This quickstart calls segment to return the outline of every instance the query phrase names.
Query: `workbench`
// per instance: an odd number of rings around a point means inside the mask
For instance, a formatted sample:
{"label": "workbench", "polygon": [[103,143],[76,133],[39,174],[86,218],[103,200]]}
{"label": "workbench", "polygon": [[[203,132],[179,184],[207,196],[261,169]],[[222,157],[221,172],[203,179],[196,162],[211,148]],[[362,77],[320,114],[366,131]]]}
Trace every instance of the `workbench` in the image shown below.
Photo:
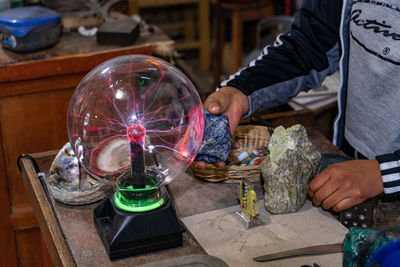
{"label": "workbench", "polygon": [[[98,204],[83,206],[67,206],[53,200],[55,213],[57,214],[58,222],[50,206],[31,161],[27,159],[21,160],[23,182],[33,208],[53,263],[57,266],[133,266],[188,254],[200,254],[204,253],[188,233],[184,233],[184,243],[182,247],[175,248],[110,262],[104,247],[93,223],[93,210]],[[237,205],[236,193],[238,184],[218,183],[212,183],[193,178],[190,169],[180,177],[175,179],[170,185],[176,203],[178,218],[186,217]],[[298,122],[306,125],[312,123],[312,111],[303,111],[269,115],[265,117],[274,124],[288,126]],[[317,148],[323,153],[341,153],[338,149],[318,131],[308,128],[309,137]],[[58,151],[51,151],[31,155],[36,159],[41,172],[47,172],[55,156]],[[255,185],[258,192],[262,191],[261,183]]]}
{"label": "workbench", "polygon": [[154,26],[151,31],[143,31],[137,41],[132,46],[102,45],[97,45],[95,36],[89,37],[82,36],[75,32],[63,33],[59,42],[55,45],[45,49],[31,53],[17,53],[0,48],[0,201],[0,224],[1,234],[0,249],[6,257],[0,257],[0,266],[43,266],[40,231],[29,200],[26,194],[16,163],[16,158],[22,153],[32,153],[57,149],[67,142],[66,119],[69,102],[76,87],[83,77],[98,64],[114,57],[130,54],[153,54],[159,51],[167,52],[173,48],[173,42],[163,33]]}

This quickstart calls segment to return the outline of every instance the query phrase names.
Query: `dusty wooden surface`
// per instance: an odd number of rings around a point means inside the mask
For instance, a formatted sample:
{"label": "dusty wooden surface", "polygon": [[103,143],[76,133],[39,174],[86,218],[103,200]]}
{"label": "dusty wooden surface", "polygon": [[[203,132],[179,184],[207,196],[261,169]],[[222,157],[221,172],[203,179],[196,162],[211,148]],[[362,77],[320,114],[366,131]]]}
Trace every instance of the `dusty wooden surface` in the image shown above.
{"label": "dusty wooden surface", "polygon": [[153,32],[143,30],[138,39],[132,46],[98,45],[95,36],[89,37],[82,36],[76,32],[64,33],[57,44],[49,48],[28,54],[14,52],[0,47],[0,82],[16,81],[58,75],[77,73],[90,69],[110,58],[125,54],[149,54],[165,44],[171,42],[168,37],[155,27]]}
{"label": "dusty wooden surface", "polygon": [[[116,45],[97,45],[95,36],[89,37],[83,36],[76,32],[71,32],[69,33],[63,33],[60,38],[59,42],[53,46],[45,49],[30,53],[18,53],[6,49],[0,48],[0,59],[1,65],[8,65],[25,63],[29,61],[40,60],[46,60],[58,57],[72,56],[73,55],[94,53],[104,51],[116,50],[122,48],[130,48],[128,47],[123,47]],[[151,32],[142,31],[139,39],[130,47],[152,44],[162,41],[169,41],[168,37],[160,32],[150,33]]]}
{"label": "dusty wooden surface", "polygon": [[[35,214],[50,253],[51,260],[55,266],[74,266],[75,264],[72,256],[70,252],[66,241],[63,237],[60,227],[46,196],[44,193],[41,183],[37,176],[33,166],[29,160],[23,159],[25,160],[21,160],[24,171],[22,174],[25,187],[33,207],[36,212]],[[30,179],[31,175],[35,178]]]}
{"label": "dusty wooden surface", "polygon": [[[60,244],[66,242],[70,255],[78,266],[118,266],[137,265],[182,255],[202,253],[200,249],[188,235],[184,233],[184,245],[179,248],[171,249],[110,262],[93,222],[93,210],[97,204],[78,207],[69,206],[53,201],[60,225],[58,233],[53,227],[55,218],[46,202],[43,190],[37,190],[37,177],[28,160],[23,160],[24,172],[23,179],[28,192],[35,188],[35,194],[29,193],[29,199],[35,204],[34,209],[51,255],[53,259],[58,259],[61,248]],[[189,171],[177,178],[170,184],[171,190],[175,199],[178,217],[185,217],[206,212],[225,208],[237,204],[236,193],[238,184],[216,183],[210,183],[194,178]],[[324,136],[315,130],[308,129],[309,137],[322,153],[333,153],[340,152]],[[57,151],[34,154],[42,172],[47,172]],[[256,187],[257,193],[262,194],[261,181]],[[53,233],[47,229],[53,229]]]}
{"label": "dusty wooden surface", "polygon": [[[69,206],[53,201],[55,209],[59,222],[59,227],[55,222],[55,217],[45,199],[44,193],[38,185],[36,175],[29,161],[23,160],[24,183],[29,193],[30,200],[34,203],[34,210],[52,257],[57,263],[63,260],[61,255],[68,254],[64,258],[72,257],[77,266],[133,266],[188,254],[201,254],[201,250],[187,233],[184,234],[184,245],[181,247],[110,262],[93,222],[93,210],[97,204],[78,207]],[[178,216],[181,218],[237,205],[236,192],[238,184],[216,183],[206,182],[193,177],[190,171],[175,179],[170,185],[175,200]],[[400,221],[399,208],[399,201],[385,202],[379,201],[377,212],[378,228],[384,228]],[[336,147],[319,132],[309,128],[308,133],[311,140],[321,153],[341,153]],[[37,159],[42,172],[47,172],[57,151],[51,151],[32,155]],[[254,185],[257,193],[262,194],[262,183]]]}

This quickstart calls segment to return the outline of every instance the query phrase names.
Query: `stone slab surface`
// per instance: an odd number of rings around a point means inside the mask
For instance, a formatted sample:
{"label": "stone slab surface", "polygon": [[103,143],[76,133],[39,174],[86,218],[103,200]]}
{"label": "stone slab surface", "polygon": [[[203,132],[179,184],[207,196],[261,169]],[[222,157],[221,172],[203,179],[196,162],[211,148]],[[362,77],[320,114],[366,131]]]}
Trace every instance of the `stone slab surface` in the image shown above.
{"label": "stone slab surface", "polygon": [[319,208],[314,207],[308,200],[301,210],[295,213],[280,215],[270,215],[260,203],[260,217],[266,224],[247,230],[235,212],[240,210],[239,205],[186,217],[182,219],[187,228],[207,254],[220,258],[232,267],[237,266],[296,266],[317,264],[321,266],[342,266],[342,253],[297,257],[261,263],[253,261],[253,257],[302,247],[342,242],[347,231],[345,227],[331,215]]}

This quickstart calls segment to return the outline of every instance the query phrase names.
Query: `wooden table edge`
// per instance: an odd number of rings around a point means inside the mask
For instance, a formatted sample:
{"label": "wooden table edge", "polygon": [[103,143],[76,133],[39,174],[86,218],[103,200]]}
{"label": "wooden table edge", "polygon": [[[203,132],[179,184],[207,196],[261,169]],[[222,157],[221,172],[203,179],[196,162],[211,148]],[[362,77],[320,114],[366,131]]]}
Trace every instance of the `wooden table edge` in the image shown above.
{"label": "wooden table edge", "polygon": [[[31,161],[24,158],[20,160],[23,167],[21,171],[22,173],[22,179],[29,198],[33,207],[42,234],[54,266],[76,266],[70,250],[62,232],[61,228],[48,200],[39,178]],[[54,150],[50,152],[41,153],[35,155],[47,155],[54,154]]]}

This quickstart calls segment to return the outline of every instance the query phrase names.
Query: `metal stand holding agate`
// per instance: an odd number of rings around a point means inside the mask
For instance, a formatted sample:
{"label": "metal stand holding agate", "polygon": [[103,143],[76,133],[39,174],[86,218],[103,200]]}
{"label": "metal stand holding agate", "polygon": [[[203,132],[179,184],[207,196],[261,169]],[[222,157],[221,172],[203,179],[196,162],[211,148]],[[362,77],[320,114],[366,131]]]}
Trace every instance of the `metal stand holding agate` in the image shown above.
{"label": "metal stand holding agate", "polygon": [[265,159],[261,165],[261,170],[264,183],[264,188],[265,192],[264,199],[264,203],[266,210],[273,214],[281,214],[295,212],[301,208],[305,202],[307,194],[307,187],[310,179],[315,175],[321,160],[321,155],[312,144],[307,135],[306,129],[300,125],[295,125],[287,129],[281,126],[277,127],[272,135],[268,146],[270,153]]}
{"label": "metal stand holding agate", "polygon": [[101,200],[108,196],[113,190],[113,186],[96,180],[94,179],[81,168],[78,160],[73,151],[69,142],[63,146],[56,156],[50,168],[50,173],[48,178],[46,181],[49,191],[53,198],[62,203],[72,205],[84,205],[96,202]]}
{"label": "metal stand holding agate", "polygon": [[244,179],[239,183],[238,196],[241,208],[241,212],[236,212],[235,214],[242,224],[248,229],[265,224],[264,220],[261,220],[259,215],[260,211],[259,202],[253,185],[249,179]]}

